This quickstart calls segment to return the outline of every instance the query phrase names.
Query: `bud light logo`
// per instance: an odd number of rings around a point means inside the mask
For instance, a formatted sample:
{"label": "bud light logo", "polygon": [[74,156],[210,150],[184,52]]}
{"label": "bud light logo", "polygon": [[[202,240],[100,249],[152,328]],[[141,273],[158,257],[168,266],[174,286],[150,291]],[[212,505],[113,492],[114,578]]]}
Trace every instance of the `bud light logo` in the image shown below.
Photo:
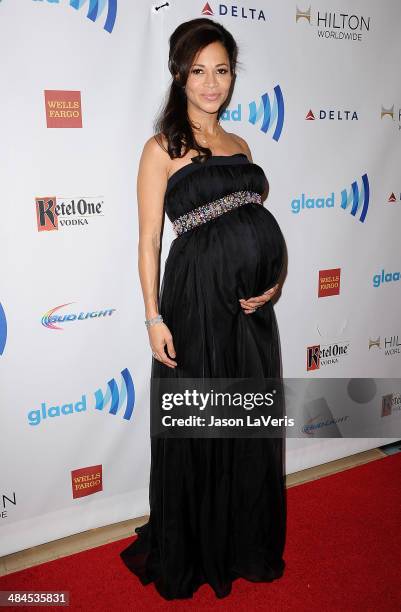
{"label": "bud light logo", "polygon": [[126,367],[121,373],[120,389],[114,377],[108,382],[103,392],[101,388],[94,392],[92,402],[88,398],[86,394],[82,394],[79,400],[49,405],[44,402],[41,403],[41,408],[28,411],[28,424],[32,426],[38,426],[44,421],[53,419],[57,417],[70,416],[81,413],[87,412],[89,404],[92,410],[101,411],[114,416],[119,415],[124,421],[129,421],[133,413],[135,402],[135,390],[132,378],[129,371]]}
{"label": "bud light logo", "polygon": [[95,318],[100,318],[109,317],[117,310],[112,308],[110,309],[90,311],[82,311],[75,313],[58,313],[57,311],[73,303],[74,302],[63,304],[50,310],[44,314],[41,320],[43,326],[49,329],[58,330],[62,330],[65,328],[58,325],[60,323],[68,323],[87,320]]}
{"label": "bud light logo", "polygon": [[[108,32],[111,33],[115,24],[117,13],[117,0],[91,0],[88,3],[86,17],[93,22],[96,22],[102,15],[106,6],[107,6],[107,13],[105,16],[103,28]],[[86,3],[86,0],[70,0],[69,3],[70,7],[80,11]],[[48,4],[58,5],[61,0],[47,0]],[[44,2],[44,0],[33,0],[36,2]]]}
{"label": "bud light logo", "polygon": [[[282,91],[279,85],[274,87],[273,92],[269,98],[269,93],[264,93],[258,101],[253,101],[249,102],[249,106],[248,121],[253,125],[259,125],[261,131],[265,134],[270,131],[272,135],[273,140],[278,141],[282,133],[284,121],[284,103]],[[242,116],[243,112],[241,103],[235,108],[228,108],[223,111],[221,118],[224,121],[242,121]]]}

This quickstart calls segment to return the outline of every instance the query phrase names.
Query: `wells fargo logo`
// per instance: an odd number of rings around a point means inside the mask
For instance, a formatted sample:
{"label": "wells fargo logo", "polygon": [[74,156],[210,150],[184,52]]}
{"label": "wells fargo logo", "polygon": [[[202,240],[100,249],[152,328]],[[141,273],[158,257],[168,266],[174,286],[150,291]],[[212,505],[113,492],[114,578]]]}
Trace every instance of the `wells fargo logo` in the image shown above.
{"label": "wells fargo logo", "polygon": [[319,276],[318,297],[330,296],[335,295],[339,295],[340,291],[340,280],[341,268],[336,268],[338,269],[319,270]]}
{"label": "wells fargo logo", "polygon": [[73,498],[77,498],[87,496],[96,492],[103,490],[102,481],[102,465],[97,465],[71,471],[72,487]]}
{"label": "wells fargo logo", "polygon": [[44,90],[45,98],[46,120],[48,128],[82,128],[82,118],[81,95],[81,91],[46,90]]}

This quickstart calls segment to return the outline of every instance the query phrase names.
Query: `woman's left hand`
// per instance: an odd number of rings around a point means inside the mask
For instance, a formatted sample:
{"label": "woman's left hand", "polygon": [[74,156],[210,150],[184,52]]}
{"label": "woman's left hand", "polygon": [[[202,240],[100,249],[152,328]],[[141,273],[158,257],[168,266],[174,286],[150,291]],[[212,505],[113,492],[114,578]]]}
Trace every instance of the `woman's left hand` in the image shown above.
{"label": "woman's left hand", "polygon": [[279,285],[278,283],[269,290],[263,293],[262,295],[245,299],[239,299],[240,304],[243,309],[245,314],[252,314],[256,309],[264,304],[269,301],[278,290]]}

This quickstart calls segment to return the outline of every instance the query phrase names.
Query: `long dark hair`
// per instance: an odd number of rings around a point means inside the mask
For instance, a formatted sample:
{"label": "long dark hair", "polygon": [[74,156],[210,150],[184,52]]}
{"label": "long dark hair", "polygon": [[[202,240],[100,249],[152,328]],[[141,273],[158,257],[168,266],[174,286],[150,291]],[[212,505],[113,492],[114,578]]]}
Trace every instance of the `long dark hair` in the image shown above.
{"label": "long dark hair", "polygon": [[[173,79],[170,87],[166,95],[166,101],[154,125],[155,134],[161,133],[167,138],[167,151],[171,158],[182,157],[191,149],[197,150],[199,154],[198,161],[204,161],[213,154],[211,150],[198,144],[194,137],[187,111],[187,98],[185,92],[185,86],[193,60],[197,53],[206,46],[218,40],[225,48],[229,58],[230,70],[233,77],[228,97],[219,109],[217,115],[218,121],[228,103],[232,93],[236,75],[238,48],[233,36],[220,24],[208,18],[196,18],[179,25],[171,35],[169,39],[170,48],[169,53],[168,67]],[[181,156],[181,151],[184,146],[184,150]],[[163,148],[163,144],[158,141]]]}

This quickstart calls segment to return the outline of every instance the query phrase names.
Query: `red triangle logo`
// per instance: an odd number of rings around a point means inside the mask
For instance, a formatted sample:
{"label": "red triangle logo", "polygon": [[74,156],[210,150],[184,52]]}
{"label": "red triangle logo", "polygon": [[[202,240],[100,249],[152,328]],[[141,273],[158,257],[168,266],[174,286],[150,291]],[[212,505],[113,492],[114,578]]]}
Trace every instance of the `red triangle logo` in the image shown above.
{"label": "red triangle logo", "polygon": [[395,202],[396,200],[395,194],[392,192],[388,200],[388,202]]}
{"label": "red triangle logo", "polygon": [[308,112],[305,119],[308,120],[315,120],[314,114],[313,114],[312,110],[308,110],[310,111]]}
{"label": "red triangle logo", "polygon": [[207,2],[202,10],[202,14],[205,15],[212,15],[214,14],[213,11],[210,6]]}

